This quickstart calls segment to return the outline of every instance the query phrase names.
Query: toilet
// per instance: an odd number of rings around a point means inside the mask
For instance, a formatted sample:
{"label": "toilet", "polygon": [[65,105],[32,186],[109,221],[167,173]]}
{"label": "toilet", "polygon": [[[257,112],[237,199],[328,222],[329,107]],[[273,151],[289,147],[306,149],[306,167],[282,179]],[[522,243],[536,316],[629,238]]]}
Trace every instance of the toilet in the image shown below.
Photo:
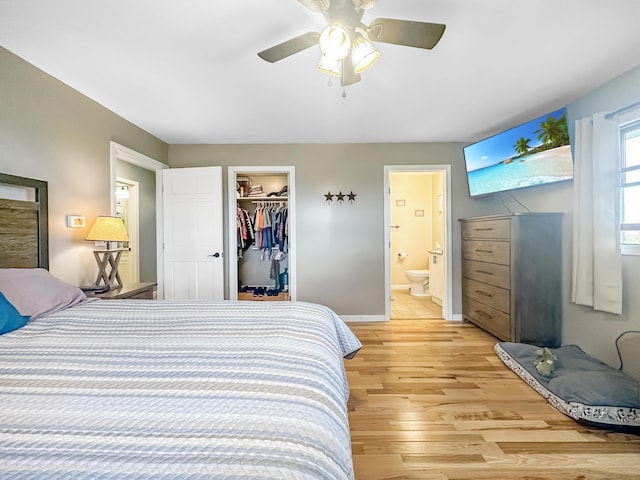
{"label": "toilet", "polygon": [[409,270],[405,271],[406,277],[410,280],[411,284],[410,293],[413,296],[424,297],[431,296],[428,289],[429,281],[429,270],[424,269],[422,270]]}

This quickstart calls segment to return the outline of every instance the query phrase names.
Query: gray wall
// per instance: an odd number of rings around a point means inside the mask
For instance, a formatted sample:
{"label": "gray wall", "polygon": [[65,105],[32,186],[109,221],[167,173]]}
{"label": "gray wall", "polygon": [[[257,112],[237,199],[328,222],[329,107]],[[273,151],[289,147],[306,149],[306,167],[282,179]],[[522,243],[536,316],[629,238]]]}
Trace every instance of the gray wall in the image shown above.
{"label": "gray wall", "polygon": [[[460,280],[460,236],[457,218],[506,211],[497,197],[469,199],[462,155],[462,144],[446,143],[423,144],[337,144],[295,145],[170,145],[169,150],[169,162],[172,167],[264,165],[295,166],[296,192],[297,284],[298,300],[322,303],[329,306],[342,315],[384,315],[384,165],[435,165],[448,164],[452,165],[453,265],[453,313],[461,313]],[[341,191],[357,193],[355,204],[326,203],[324,193]],[[565,185],[554,190],[567,190]]]}
{"label": "gray wall", "polygon": [[140,250],[139,254],[140,282],[157,282],[156,233],[156,176],[154,171],[147,170],[124,161],[118,160],[116,163],[116,172],[117,176],[138,182],[139,192],[139,244]]}
{"label": "gray wall", "polygon": [[[621,333],[628,330],[640,330],[640,256],[622,256],[623,278],[623,314],[619,316],[600,312],[595,312],[586,307],[575,305],[570,302],[570,289],[564,296],[563,342],[568,343],[576,343],[588,352],[606,362],[618,366],[618,358],[614,346],[615,338]],[[571,135],[573,136],[574,120],[588,117],[597,112],[611,112],[640,101],[640,66],[633,69],[584,96],[569,106],[568,117]],[[565,273],[565,285],[570,288],[571,256],[566,254],[564,259]],[[569,202],[565,207],[566,216],[572,219],[573,207]],[[570,242],[572,231],[568,227],[565,233]]]}
{"label": "gray wall", "polygon": [[[50,271],[60,278],[75,285],[93,283],[98,268],[92,253],[93,243],[83,241],[96,216],[110,214],[110,140],[114,141],[166,163],[169,149],[166,144],[83,95],[19,58],[5,49],[0,47],[0,172],[49,181]],[[87,229],[66,229],[66,218],[69,214],[86,216]]]}

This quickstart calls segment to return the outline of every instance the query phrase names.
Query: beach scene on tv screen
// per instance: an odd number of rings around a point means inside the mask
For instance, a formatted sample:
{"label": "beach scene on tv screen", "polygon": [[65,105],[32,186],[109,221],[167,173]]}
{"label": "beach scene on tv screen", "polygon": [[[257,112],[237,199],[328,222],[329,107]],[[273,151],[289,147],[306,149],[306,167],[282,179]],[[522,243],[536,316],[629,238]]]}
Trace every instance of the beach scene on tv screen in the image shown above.
{"label": "beach scene on tv screen", "polygon": [[472,196],[573,179],[573,162],[567,127],[566,109],[563,108],[466,147],[464,153],[470,192]]}

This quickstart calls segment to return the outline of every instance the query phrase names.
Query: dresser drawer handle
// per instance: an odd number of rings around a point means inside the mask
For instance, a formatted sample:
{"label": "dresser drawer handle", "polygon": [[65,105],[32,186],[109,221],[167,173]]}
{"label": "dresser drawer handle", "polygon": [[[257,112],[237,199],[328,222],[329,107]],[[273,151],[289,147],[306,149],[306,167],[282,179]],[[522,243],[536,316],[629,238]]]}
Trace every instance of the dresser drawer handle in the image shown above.
{"label": "dresser drawer handle", "polygon": [[490,254],[494,252],[491,250],[479,249],[474,250],[479,253],[485,253]]}
{"label": "dresser drawer handle", "polygon": [[476,270],[476,273],[484,274],[489,275],[493,275],[493,273],[488,271],[478,270]]}
{"label": "dresser drawer handle", "polygon": [[491,227],[486,227],[484,228],[476,228],[473,230],[478,231],[491,231],[494,229]]}
{"label": "dresser drawer handle", "polygon": [[482,291],[478,290],[475,290],[475,293],[482,295],[486,297],[492,297],[493,295],[489,293]]}
{"label": "dresser drawer handle", "polygon": [[489,314],[483,311],[476,310],[475,313],[488,319],[492,319],[492,316]]}

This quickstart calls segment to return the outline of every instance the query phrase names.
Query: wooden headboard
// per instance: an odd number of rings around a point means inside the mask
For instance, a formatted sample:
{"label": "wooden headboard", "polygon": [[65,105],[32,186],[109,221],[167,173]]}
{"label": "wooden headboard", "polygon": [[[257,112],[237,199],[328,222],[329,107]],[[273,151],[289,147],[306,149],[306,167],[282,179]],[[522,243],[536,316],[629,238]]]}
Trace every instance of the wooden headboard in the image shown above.
{"label": "wooden headboard", "polygon": [[29,188],[35,190],[35,201],[0,199],[0,268],[49,268],[48,241],[48,197],[47,182],[0,173],[0,184]]}

